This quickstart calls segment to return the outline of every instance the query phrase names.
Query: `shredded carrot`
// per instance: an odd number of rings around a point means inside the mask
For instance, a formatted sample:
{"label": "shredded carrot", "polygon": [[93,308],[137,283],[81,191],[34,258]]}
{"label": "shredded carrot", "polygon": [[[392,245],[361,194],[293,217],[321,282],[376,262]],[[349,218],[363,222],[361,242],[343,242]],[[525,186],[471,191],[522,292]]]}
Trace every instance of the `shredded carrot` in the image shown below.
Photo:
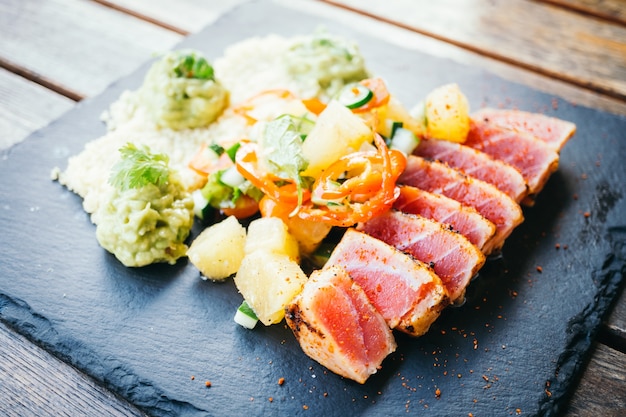
{"label": "shredded carrot", "polygon": [[[380,135],[375,135],[375,140],[378,150],[376,159],[380,158],[381,166],[380,173],[372,174],[372,181],[366,180],[363,186],[356,180],[355,191],[354,195],[348,186],[344,191],[350,198],[344,198],[341,203],[324,205],[316,205],[310,200],[303,204],[298,212],[298,216],[306,220],[319,221],[332,225],[346,227],[368,220],[391,208],[393,203],[399,195],[399,190],[396,186],[396,181],[406,166],[406,159],[401,152],[388,149],[384,141]],[[356,157],[352,154],[342,158],[325,171],[334,174],[338,172],[333,165],[346,166],[345,158]],[[323,190],[328,178],[320,177],[312,187],[315,194],[320,186]],[[371,183],[376,183],[377,187],[372,187]],[[327,195],[322,190],[320,196]],[[335,195],[330,190],[328,195]],[[371,191],[363,193],[366,189]],[[379,183],[376,178],[380,178]]]}
{"label": "shredded carrot", "polygon": [[274,98],[285,99],[295,99],[296,96],[290,91],[285,89],[272,89],[263,91],[249,98],[244,102],[233,108],[235,113],[246,118],[249,125],[255,124],[258,120],[251,115],[251,111],[258,107],[264,100],[270,100]]}

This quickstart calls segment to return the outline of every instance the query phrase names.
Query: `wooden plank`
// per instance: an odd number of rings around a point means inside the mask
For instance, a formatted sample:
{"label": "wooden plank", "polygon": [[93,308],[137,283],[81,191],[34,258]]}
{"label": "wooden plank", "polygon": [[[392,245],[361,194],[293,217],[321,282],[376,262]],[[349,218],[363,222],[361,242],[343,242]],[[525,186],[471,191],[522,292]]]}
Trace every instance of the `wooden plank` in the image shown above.
{"label": "wooden plank", "polygon": [[415,31],[459,46],[472,51],[586,88],[621,99],[626,99],[626,27],[613,25],[550,5],[522,0],[478,0],[470,2],[460,2],[451,0],[434,2],[423,0],[416,4],[416,0],[392,0],[381,2],[374,0],[324,0],[329,3],[348,8],[375,18],[387,20]]}
{"label": "wooden plank", "polygon": [[75,102],[63,96],[57,94],[41,86],[0,68],[0,151],[20,141],[32,132],[46,125],[74,106]]}
{"label": "wooden plank", "polygon": [[179,32],[194,33],[216,20],[221,15],[233,7],[246,1],[247,0],[212,0],[209,5],[205,0],[179,0],[175,2],[168,0],[94,0],[100,3],[119,9],[131,14],[159,22],[167,27],[177,28]]}
{"label": "wooden plank", "polygon": [[620,24],[626,25],[626,6],[623,0],[537,0],[564,7],[593,16]]}
{"label": "wooden plank", "polygon": [[95,3],[77,0],[0,0],[0,57],[3,62],[25,69],[27,74],[55,81],[61,86],[84,96],[91,96],[101,91],[112,82],[131,71],[151,57],[153,53],[168,50],[180,40],[182,36],[154,25]]}
{"label": "wooden plank", "polygon": [[626,286],[622,290],[621,294],[616,303],[611,313],[607,319],[601,334],[602,341],[616,349],[626,353]]}
{"label": "wooden plank", "polygon": [[120,399],[79,372],[17,334],[0,322],[0,390],[0,415],[9,417],[28,416],[76,416],[80,415],[107,416],[140,416],[145,415],[128,403]]}
{"label": "wooden plank", "polygon": [[584,417],[599,416],[616,417],[626,415],[626,372],[626,355],[599,343],[595,348],[593,355],[571,400],[564,417]]}

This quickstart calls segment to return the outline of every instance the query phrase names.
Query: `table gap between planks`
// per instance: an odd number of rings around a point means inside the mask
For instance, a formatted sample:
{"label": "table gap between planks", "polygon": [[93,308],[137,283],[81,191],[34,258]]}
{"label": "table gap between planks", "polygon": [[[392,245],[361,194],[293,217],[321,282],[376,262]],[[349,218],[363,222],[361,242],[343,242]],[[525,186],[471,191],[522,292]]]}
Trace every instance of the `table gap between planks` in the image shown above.
{"label": "table gap between planks", "polygon": [[[579,104],[626,116],[626,8],[622,0],[504,0],[440,1],[390,0],[383,3],[373,0],[275,0],[283,5],[341,21],[357,30],[362,30],[396,44],[483,68],[501,76]],[[57,0],[0,0],[0,150],[5,149],[72,109],[76,102],[98,94],[114,81],[131,72],[157,52],[170,49],[186,35],[198,31],[244,0],[214,0],[209,3],[199,0]],[[0,413],[9,416],[40,415],[83,415],[138,416],[142,412],[0,322]],[[573,394],[566,416],[615,415],[626,408],[626,294],[622,293],[603,325],[577,389]]]}

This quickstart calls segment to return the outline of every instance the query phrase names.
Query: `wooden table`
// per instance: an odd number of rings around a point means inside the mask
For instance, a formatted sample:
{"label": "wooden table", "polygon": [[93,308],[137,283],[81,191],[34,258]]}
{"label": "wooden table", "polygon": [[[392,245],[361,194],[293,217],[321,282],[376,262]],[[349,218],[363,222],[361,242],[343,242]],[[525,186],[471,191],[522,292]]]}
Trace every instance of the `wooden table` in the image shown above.
{"label": "wooden table", "polygon": [[[579,104],[626,116],[626,3],[622,0],[448,0],[435,2],[424,0],[369,0],[295,1],[279,0],[286,6],[327,17],[338,17],[345,23],[391,42],[486,69],[499,75]],[[58,117],[84,99],[98,94],[110,83],[127,74],[151,57],[152,52],[170,49],[187,34],[196,32],[242,0],[177,0],[0,0],[0,150],[7,148]],[[141,411],[106,390],[83,374],[34,344],[0,322],[0,414],[13,416],[106,415],[115,416],[142,415]],[[566,416],[626,416],[626,292],[622,294],[603,324],[584,372],[572,397]]]}

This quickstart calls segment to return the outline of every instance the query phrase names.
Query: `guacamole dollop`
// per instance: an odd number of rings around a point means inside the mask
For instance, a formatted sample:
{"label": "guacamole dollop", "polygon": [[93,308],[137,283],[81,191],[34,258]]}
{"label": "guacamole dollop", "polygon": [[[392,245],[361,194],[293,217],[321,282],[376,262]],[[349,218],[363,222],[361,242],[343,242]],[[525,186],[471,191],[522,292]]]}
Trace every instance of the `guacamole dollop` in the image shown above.
{"label": "guacamole dollop", "polygon": [[229,100],[229,94],[225,87],[215,78],[213,68],[206,59],[199,52],[192,50],[180,50],[171,52],[165,55],[150,68],[138,93],[139,102],[147,111],[157,126],[178,130],[207,126],[219,117],[228,104]]}
{"label": "guacamole dollop", "polygon": [[184,242],[190,232],[193,222],[193,213],[194,203],[191,195],[187,192],[174,171],[167,169],[167,157],[160,155],[155,157],[146,149],[139,149],[130,144],[122,150],[122,158],[116,166],[110,182],[113,186],[96,213],[98,220],[96,231],[96,237],[101,246],[114,255],[124,265],[130,267],[138,267],[158,262],[167,262],[174,265],[175,261],[186,254],[187,246]]}
{"label": "guacamole dollop", "polygon": [[323,30],[319,30],[311,35],[296,39],[285,55],[285,63],[290,73],[300,81],[307,84],[307,94],[314,96],[320,96],[324,98],[331,98],[346,84],[368,78],[370,74],[365,65],[365,61],[356,43],[340,37],[332,35]]}

